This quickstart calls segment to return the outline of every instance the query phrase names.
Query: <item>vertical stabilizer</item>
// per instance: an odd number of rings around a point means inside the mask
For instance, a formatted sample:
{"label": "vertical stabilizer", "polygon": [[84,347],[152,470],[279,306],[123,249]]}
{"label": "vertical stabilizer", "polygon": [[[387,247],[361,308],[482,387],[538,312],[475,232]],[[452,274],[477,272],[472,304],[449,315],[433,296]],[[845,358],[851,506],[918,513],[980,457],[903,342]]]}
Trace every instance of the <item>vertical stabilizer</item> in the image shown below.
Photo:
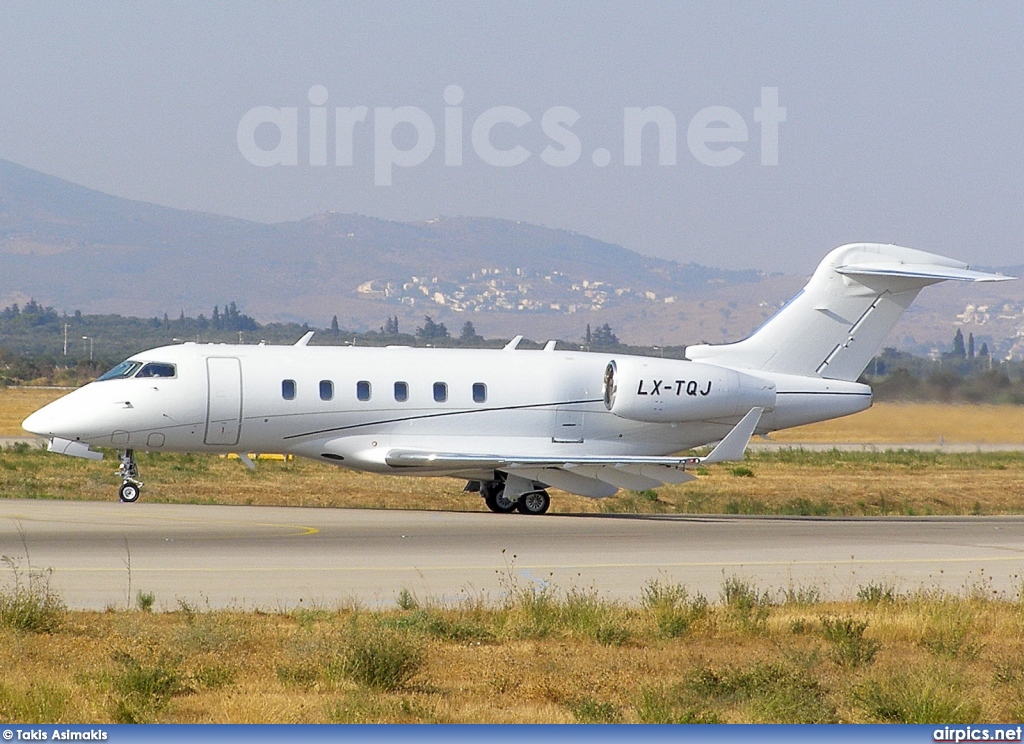
{"label": "vertical stabilizer", "polygon": [[860,243],[843,246],[832,251],[823,259],[805,287],[778,312],[747,339],[733,344],[689,346],[687,358],[735,367],[844,380],[856,380],[880,347],[892,328],[923,287],[946,280],[981,281],[1000,281],[1014,278],[969,270],[966,264],[943,256],[894,245]]}

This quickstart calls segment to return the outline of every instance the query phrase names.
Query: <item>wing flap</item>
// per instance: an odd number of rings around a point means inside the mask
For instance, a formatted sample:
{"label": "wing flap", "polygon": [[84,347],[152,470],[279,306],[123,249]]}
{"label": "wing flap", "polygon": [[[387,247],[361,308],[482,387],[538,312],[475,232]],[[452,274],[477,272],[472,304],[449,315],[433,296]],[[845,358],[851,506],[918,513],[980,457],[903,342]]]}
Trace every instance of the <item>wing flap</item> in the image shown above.
{"label": "wing flap", "polygon": [[386,453],[385,462],[392,467],[447,469],[486,468],[511,473],[577,494],[598,498],[612,495],[620,488],[644,490],[666,483],[683,483],[696,479],[692,474],[685,472],[686,467],[743,459],[746,447],[759,422],[763,409],[756,406],[748,412],[707,456],[678,458],[650,456],[583,456],[568,458],[545,456],[508,456],[485,454],[435,452],[406,449],[393,449]]}

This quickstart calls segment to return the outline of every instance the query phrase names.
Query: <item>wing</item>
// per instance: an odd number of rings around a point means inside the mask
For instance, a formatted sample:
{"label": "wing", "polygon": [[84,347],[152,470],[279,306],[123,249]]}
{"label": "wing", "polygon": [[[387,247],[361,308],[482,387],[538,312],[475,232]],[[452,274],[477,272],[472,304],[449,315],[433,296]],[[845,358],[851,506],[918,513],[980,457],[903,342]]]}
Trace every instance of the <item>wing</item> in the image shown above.
{"label": "wing", "polygon": [[741,459],[764,410],[758,407],[750,410],[707,456],[678,458],[642,456],[583,456],[570,458],[547,456],[526,456],[432,452],[423,450],[397,449],[388,452],[385,460],[391,467],[428,467],[440,469],[487,468],[530,479],[576,494],[598,498],[613,495],[618,489],[645,490],[667,483],[683,483],[696,479],[685,468]]}

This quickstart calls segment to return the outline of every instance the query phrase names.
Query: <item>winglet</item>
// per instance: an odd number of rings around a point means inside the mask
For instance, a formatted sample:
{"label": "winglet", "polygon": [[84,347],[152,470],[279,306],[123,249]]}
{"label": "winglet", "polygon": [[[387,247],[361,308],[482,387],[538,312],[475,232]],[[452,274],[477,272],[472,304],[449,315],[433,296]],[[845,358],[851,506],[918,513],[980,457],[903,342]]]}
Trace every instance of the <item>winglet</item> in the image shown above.
{"label": "winglet", "polygon": [[306,347],[313,336],[315,332],[311,330],[305,333],[294,345],[296,347]]}
{"label": "winglet", "polygon": [[520,334],[516,336],[507,343],[504,348],[505,351],[512,351],[516,349],[518,345],[523,339],[523,335]]}
{"label": "winglet", "polygon": [[738,461],[743,460],[746,448],[763,412],[763,408],[754,406],[708,455],[700,460],[702,465],[728,461]]}

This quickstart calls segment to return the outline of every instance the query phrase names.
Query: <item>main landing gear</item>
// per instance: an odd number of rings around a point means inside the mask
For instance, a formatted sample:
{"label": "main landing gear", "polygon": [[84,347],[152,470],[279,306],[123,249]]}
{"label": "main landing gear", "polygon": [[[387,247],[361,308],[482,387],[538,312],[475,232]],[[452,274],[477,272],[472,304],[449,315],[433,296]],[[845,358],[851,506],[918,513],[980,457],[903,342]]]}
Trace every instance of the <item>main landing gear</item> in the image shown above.
{"label": "main landing gear", "polygon": [[515,510],[527,515],[541,515],[547,512],[550,506],[550,498],[547,492],[542,489],[525,493],[514,499],[505,496],[505,482],[498,480],[481,482],[480,487],[480,493],[489,509],[496,513],[509,513]]}
{"label": "main landing gear", "polygon": [[127,503],[133,503],[139,499],[143,484],[139,478],[139,472],[133,449],[126,449],[123,454],[119,452],[120,465],[116,473],[123,480],[119,490],[120,501]]}

